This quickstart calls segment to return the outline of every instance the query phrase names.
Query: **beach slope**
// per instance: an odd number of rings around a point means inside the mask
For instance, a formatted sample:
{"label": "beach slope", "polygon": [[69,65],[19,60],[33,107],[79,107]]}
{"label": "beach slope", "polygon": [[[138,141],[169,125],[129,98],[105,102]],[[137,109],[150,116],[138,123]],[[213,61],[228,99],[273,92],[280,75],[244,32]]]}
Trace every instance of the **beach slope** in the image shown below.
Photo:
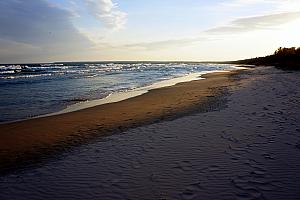
{"label": "beach slope", "polygon": [[202,76],[207,79],[177,84],[173,86],[152,90],[147,93],[140,96],[125,100],[120,102],[102,105],[74,112],[59,115],[33,119],[12,123],[0,125],[0,164],[2,171],[18,165],[20,163],[36,160],[50,153],[65,149],[75,144],[82,143],[93,137],[107,135],[120,132],[131,128],[164,120],[177,118],[188,113],[197,112],[201,110],[212,110],[219,100],[218,96],[222,95],[227,87],[236,83],[232,76],[238,71],[230,72],[217,72]]}
{"label": "beach slope", "polygon": [[[208,82],[210,88],[216,92],[218,88],[222,88],[223,94],[214,103],[197,99],[202,107],[192,103],[187,105],[195,112],[188,112],[177,118],[171,118],[147,125],[129,129],[107,137],[97,137],[91,142],[74,148],[39,165],[34,165],[8,175],[0,176],[0,199],[63,199],[67,198],[76,199],[177,199],[238,199],[261,200],[299,200],[300,174],[300,72],[283,71],[270,67],[260,67],[235,74],[224,74],[211,77],[206,81],[219,80],[213,83],[216,88],[211,88],[212,83]],[[157,98],[161,95],[171,95],[172,90],[177,91],[179,96],[173,94],[174,112],[178,113],[178,109],[182,103],[193,97],[198,87],[201,92],[208,91],[201,89],[201,80],[147,93],[150,98]],[[121,103],[138,102],[142,100],[144,96]],[[208,96],[216,93],[210,92],[204,94]],[[141,105],[141,109],[149,107]],[[178,88],[185,88],[184,92]],[[229,76],[232,81],[228,82]]]}

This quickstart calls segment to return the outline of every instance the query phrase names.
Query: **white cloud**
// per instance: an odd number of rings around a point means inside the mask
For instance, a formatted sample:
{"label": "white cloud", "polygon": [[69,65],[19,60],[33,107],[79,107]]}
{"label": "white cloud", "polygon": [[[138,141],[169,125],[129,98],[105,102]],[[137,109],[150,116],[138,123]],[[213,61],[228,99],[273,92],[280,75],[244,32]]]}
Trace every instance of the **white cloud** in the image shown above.
{"label": "white cloud", "polygon": [[210,29],[205,32],[209,33],[216,33],[220,34],[233,33],[247,32],[251,31],[268,29],[277,27],[297,19],[300,18],[300,12],[288,12],[284,13],[280,13],[276,14],[265,15],[250,17],[240,18],[233,21],[226,25],[220,26]]}
{"label": "white cloud", "polygon": [[123,27],[125,25],[127,17],[127,13],[124,12],[119,10],[118,6],[111,1],[113,0],[86,0],[87,5],[91,15],[92,15],[102,22],[107,28],[114,29],[119,29]]}

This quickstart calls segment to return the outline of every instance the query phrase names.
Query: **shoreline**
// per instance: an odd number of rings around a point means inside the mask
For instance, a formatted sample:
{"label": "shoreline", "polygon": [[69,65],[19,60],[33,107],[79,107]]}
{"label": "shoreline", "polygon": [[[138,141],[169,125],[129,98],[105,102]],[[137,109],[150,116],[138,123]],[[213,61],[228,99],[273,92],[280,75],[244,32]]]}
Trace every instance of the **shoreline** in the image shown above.
{"label": "shoreline", "polygon": [[[71,104],[61,110],[48,113],[31,117],[9,121],[0,122],[0,125],[2,125],[19,122],[35,119],[59,115],[78,111],[94,107],[96,106],[119,102],[145,94],[152,90],[167,87],[173,86],[177,84],[182,83],[206,79],[202,77],[207,74],[214,73],[234,71],[234,70],[212,70],[214,71],[209,71],[197,72],[193,73],[183,76],[175,77],[171,79],[162,80],[151,84],[146,86],[139,87],[134,89],[123,92],[118,92],[112,93],[105,97],[100,99],[90,100],[85,101],[77,103]],[[248,68],[242,67],[236,66],[235,70],[243,70]]]}
{"label": "shoreline", "polygon": [[218,100],[219,96],[224,92],[225,88],[235,83],[231,75],[239,73],[239,69],[228,72],[219,72],[202,75],[203,80],[194,81],[179,83],[175,85],[151,90],[145,94],[118,102],[100,105],[69,113],[33,119],[0,125],[0,161],[1,171],[9,170],[13,166],[17,166],[25,161],[42,157],[49,153],[59,151],[75,144],[82,143],[91,137],[109,135],[136,127],[154,123],[158,121],[177,118],[186,114],[201,110],[213,109],[213,103]]}
{"label": "shoreline", "polygon": [[[78,111],[98,106],[108,104],[120,102],[129,99],[137,97],[147,93],[152,90],[167,87],[173,86],[177,84],[182,83],[198,80],[203,80],[202,75],[209,74],[209,73],[228,72],[227,70],[216,70],[212,71],[206,71],[194,73],[183,76],[173,78],[159,81],[146,86],[140,87],[130,90],[123,92],[118,92],[112,93],[105,97],[101,99],[90,100],[83,102],[72,104],[61,110],[60,111],[47,114],[34,117],[28,119],[33,119],[46,117],[59,115]],[[22,119],[18,121],[23,121],[27,119]]]}

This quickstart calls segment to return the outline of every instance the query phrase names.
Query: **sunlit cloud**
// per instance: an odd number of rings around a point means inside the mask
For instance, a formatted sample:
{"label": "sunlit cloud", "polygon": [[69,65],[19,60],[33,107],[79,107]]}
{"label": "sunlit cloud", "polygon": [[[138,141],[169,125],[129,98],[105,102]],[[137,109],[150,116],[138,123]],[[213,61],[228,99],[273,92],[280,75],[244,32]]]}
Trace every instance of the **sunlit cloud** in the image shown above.
{"label": "sunlit cloud", "polygon": [[115,4],[110,0],[86,0],[87,5],[91,15],[92,15],[102,22],[107,28],[115,29],[119,29],[123,27],[125,25],[127,17],[127,13],[124,12],[119,10],[118,6]]}
{"label": "sunlit cloud", "polygon": [[288,23],[299,18],[300,18],[300,12],[286,12],[288,13],[283,13],[266,15],[250,17],[240,18],[233,21],[226,25],[213,28],[206,31],[208,33],[215,33],[222,34],[231,33],[246,32],[274,28],[280,26],[280,25]]}

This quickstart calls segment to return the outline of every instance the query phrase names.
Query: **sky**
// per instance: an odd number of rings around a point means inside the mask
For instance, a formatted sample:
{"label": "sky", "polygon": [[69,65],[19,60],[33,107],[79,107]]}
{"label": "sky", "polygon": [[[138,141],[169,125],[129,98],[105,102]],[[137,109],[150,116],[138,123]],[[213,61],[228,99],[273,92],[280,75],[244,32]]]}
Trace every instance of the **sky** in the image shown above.
{"label": "sky", "polygon": [[0,20],[0,63],[26,63],[64,61],[196,61],[222,61],[235,60],[272,54],[279,47],[285,47],[300,46],[300,0],[181,0],[0,0],[1,11]]}

